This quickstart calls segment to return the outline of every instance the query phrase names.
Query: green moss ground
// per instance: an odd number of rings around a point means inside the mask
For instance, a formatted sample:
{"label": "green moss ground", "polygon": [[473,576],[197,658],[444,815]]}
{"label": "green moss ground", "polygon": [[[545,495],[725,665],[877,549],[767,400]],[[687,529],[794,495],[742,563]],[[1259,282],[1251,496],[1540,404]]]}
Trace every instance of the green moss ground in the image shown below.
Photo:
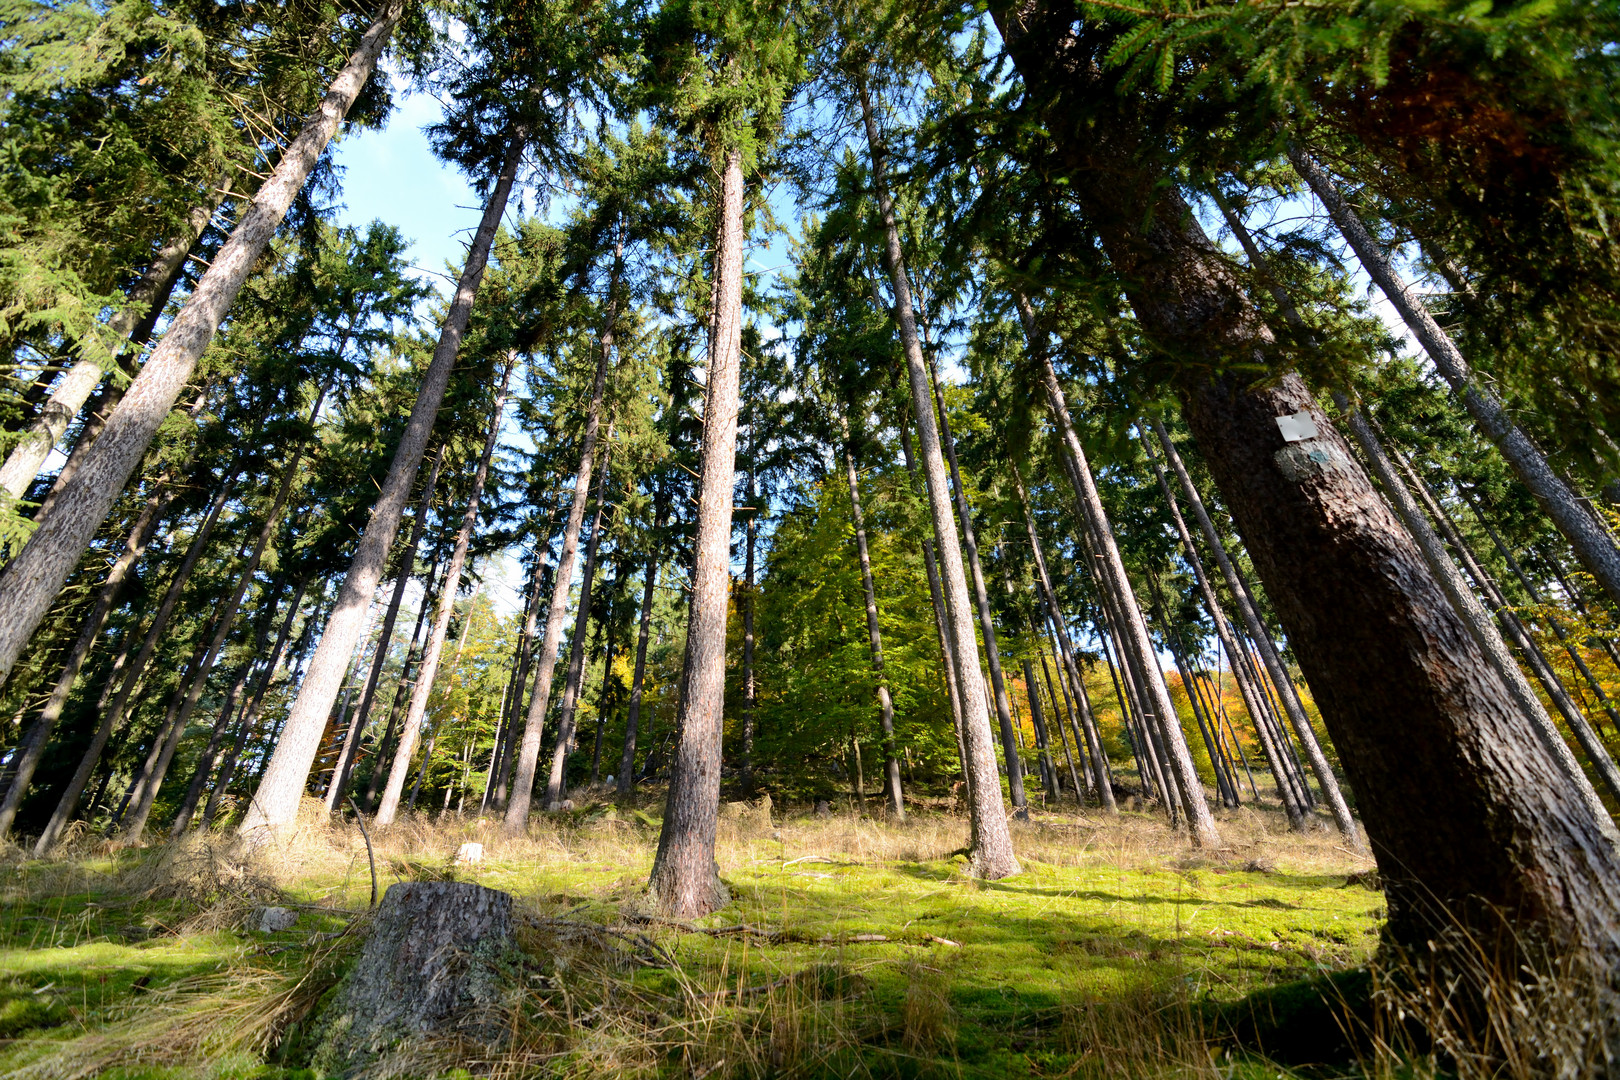
{"label": "green moss ground", "polygon": [[[728,1027],[715,1046],[749,1031],[780,1039],[782,988],[813,978],[821,1056],[796,1056],[780,1071],[807,1075],[1056,1076],[1110,1060],[1099,1039],[1129,1040],[1129,1017],[1140,1010],[1144,1026],[1170,1002],[1182,1010],[1242,999],[1255,990],[1360,966],[1375,946],[1383,897],[1348,878],[1364,866],[1325,840],[1311,843],[1251,829],[1236,847],[1284,846],[1278,869],[1260,869],[1239,851],[1193,853],[1156,820],[1137,815],[1096,827],[1057,818],[1019,830],[1023,873],[1000,882],[973,881],[948,846],[963,824],[944,817],[903,827],[804,819],[755,828],[726,824],[721,863],[734,903],[695,926],[674,927],[650,917],[642,892],[656,839],[654,819],[604,820],[601,812],[581,817],[538,846],[491,847],[489,860],[459,875],[510,892],[541,918],[619,926],[649,937],[680,965],[640,967],[625,975],[631,993],[666,1002],[703,1003],[704,1024]],[[331,854],[277,875],[288,899],[305,906],[294,930],[269,936],[245,928],[250,902],[228,893],[167,899],[131,895],[129,862],[7,866],[0,944],[0,1072],[25,1065],[49,1076],[53,1054],[141,1014],[143,998],[171,1002],[188,987],[229,996],[233,971],[295,979],[315,949],[310,936],[341,928],[365,903],[370,884],[343,837],[328,844]],[[383,885],[402,877],[439,876],[466,827],[411,845],[425,850],[382,856]],[[189,1064],[114,1070],[107,1075],[274,1075],[283,1071],[253,1055],[215,1055]],[[647,1071],[646,1058],[621,1054],[600,1040],[577,1058],[575,1072]],[[686,1037],[654,1072],[696,1075],[694,1040]],[[1097,1008],[1127,1017],[1127,1030],[1111,1035],[1085,1026]],[[542,944],[536,964],[566,966]],[[712,1075],[751,1074],[733,1060]],[[569,1073],[565,1052],[547,1067]]]}

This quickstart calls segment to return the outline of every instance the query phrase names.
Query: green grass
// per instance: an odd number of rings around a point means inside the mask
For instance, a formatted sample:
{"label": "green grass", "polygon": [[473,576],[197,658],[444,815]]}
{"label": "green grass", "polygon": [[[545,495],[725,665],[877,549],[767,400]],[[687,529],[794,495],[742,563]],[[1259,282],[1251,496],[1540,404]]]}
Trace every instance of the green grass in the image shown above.
{"label": "green grass", "polygon": [[[1335,848],[1331,836],[1284,834],[1268,816],[1248,810],[1223,822],[1229,849],[1199,853],[1157,819],[1128,813],[1116,821],[1051,816],[1015,830],[1024,872],[997,883],[970,879],[954,850],[965,838],[965,821],[936,815],[901,827],[844,818],[767,823],[734,812],[723,825],[720,863],[734,903],[692,927],[659,922],[642,892],[656,841],[657,819],[595,811],[537,823],[529,840],[501,845],[490,825],[409,823],[379,840],[381,882],[453,873],[511,893],[547,925],[603,924],[648,936],[677,966],[631,964],[624,950],[550,938],[528,938],[539,981],[514,1001],[527,1026],[504,1058],[504,1075],[873,1075],[920,1076],[1177,1075],[1241,1075],[1259,1059],[1236,1058],[1217,1068],[1197,1018],[1257,990],[1364,965],[1375,944],[1383,896],[1347,879],[1367,864]],[[229,859],[159,852],[43,865],[12,861],[0,903],[0,1074],[26,1065],[36,1075],[68,1075],[92,1060],[102,1076],[277,1075],[297,1060],[295,1036],[277,1056],[283,1021],[259,1016],[271,1001],[291,1020],[341,973],[342,954],[310,938],[333,933],[366,905],[370,879],[349,831],[322,827],[232,884]],[[247,928],[246,915],[277,889],[303,912],[294,930],[269,936]],[[209,1031],[209,1010],[264,1026],[258,1043]],[[490,856],[481,866],[450,871],[449,855],[467,838],[483,839]],[[473,1054],[469,1076],[496,1069]]]}

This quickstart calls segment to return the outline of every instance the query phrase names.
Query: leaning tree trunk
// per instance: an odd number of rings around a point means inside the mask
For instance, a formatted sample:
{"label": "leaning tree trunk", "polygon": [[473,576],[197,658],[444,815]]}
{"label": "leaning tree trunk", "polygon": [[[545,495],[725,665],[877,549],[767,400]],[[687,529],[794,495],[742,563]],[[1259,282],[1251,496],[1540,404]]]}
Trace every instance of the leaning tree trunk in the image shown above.
{"label": "leaning tree trunk", "polygon": [[1393,305],[1483,433],[1497,446],[1506,462],[1569,541],[1576,555],[1613,602],[1620,606],[1620,549],[1595,517],[1584,506],[1491,391],[1476,384],[1469,364],[1451,339],[1413,294],[1332,180],[1310,156],[1297,147],[1290,148],[1291,163],[1324,205],[1368,274]]}
{"label": "leaning tree trunk", "polygon": [[241,831],[245,837],[292,824],[320,743],[321,737],[354,652],[449,381],[525,145],[524,132],[513,134],[466,260],[432,360],[334,608],[320,640]]}
{"label": "leaning tree trunk", "polygon": [[534,687],[527,712],[513,782],[504,818],[504,830],[509,834],[521,834],[526,829],[538,767],[544,725],[578,551],[578,542],[595,467],[596,445],[603,406],[609,353],[605,348],[600,350],[581,442],[581,452],[569,514],[564,527],[544,636],[541,645]]}
{"label": "leaning tree trunk", "polygon": [[[127,537],[124,548],[109,570],[95,602],[68,654],[61,673],[36,722],[16,754],[12,781],[0,806],[0,842],[8,837],[15,817],[87,656],[100,633],[128,575],[147,548],[164,511],[176,495],[168,475],[154,481],[154,489]],[[35,852],[41,856],[54,845],[54,836],[48,844],[43,836]],[[75,803],[94,764],[92,760],[80,782],[74,796]],[[97,727],[101,745],[96,747],[96,759],[106,740]]]}
{"label": "leaning tree trunk", "polygon": [[[213,530],[235,484],[234,476],[223,483],[192,539],[164,594],[135,658],[124,672],[115,695],[101,715],[101,722],[80,764],[85,783],[98,763],[109,737],[121,727],[133,696],[144,677],[145,671],[168,625],[182,592],[207,545]],[[65,817],[58,827],[67,825]]]}
{"label": "leaning tree trunk", "polygon": [[213,823],[221,802],[233,779],[242,751],[254,729],[264,697],[275,675],[302,602],[308,582],[307,575],[298,582],[274,644],[265,661],[255,688],[244,702],[235,737],[227,751],[204,808],[200,827],[205,833]]}
{"label": "leaning tree trunk", "polygon": [[325,799],[325,808],[329,814],[338,808],[347,791],[356,752],[374,700],[377,687],[390,650],[395,625],[432,505],[445,448],[442,443],[435,455],[416,511],[408,541],[401,555],[394,588],[378,636],[378,643],[361,698],[346,734]]}
{"label": "leaning tree trunk", "polygon": [[144,365],[70,483],[62,488],[52,514],[42,520],[22,552],[0,574],[0,684],[6,679],[66,579],[79,560],[195,369],[231,304],[365,82],[404,11],[404,0],[388,0],[330,87],[319,108],[289,146],[159,344]]}
{"label": "leaning tree trunk", "polygon": [[[1036,0],[1013,15],[998,9],[997,23],[1031,94],[1033,114],[1048,122],[1074,196],[1096,229],[1145,334],[1184,363],[1174,390],[1304,669],[1358,798],[1388,900],[1387,942],[1428,954],[1429,945],[1471,931],[1479,942],[1498,942],[1506,912],[1519,942],[1533,940],[1601,972],[1620,964],[1620,862],[1587,804],[1566,785],[1561,768],[1429,573],[1418,550],[1295,375],[1212,374],[1265,363],[1272,344],[1227,260],[1208,239],[1143,133],[1144,118],[1134,97],[1118,94],[1099,58],[1116,36],[1112,28],[1074,24],[1070,7]],[[1310,421],[1318,435],[1290,442],[1276,420],[1290,416]]]}
{"label": "leaning tree trunk", "polygon": [[[1074,656],[1066,621],[1057,602],[1033,514],[1033,510],[1020,473],[1015,462],[1012,466],[1016,488],[1020,498],[1043,603],[1054,625],[1063,668],[1067,671],[1071,684],[1078,688],[1083,687],[1080,672]],[[1118,810],[1107,765],[1107,760],[1089,703],[1082,698],[1081,714],[1085,743],[1091,757],[1092,775],[1101,805],[1107,812],[1114,813]]]}
{"label": "leaning tree trunk", "polygon": [[228,690],[207,742],[193,772],[193,777],[170,828],[170,838],[178,838],[188,830],[214,766],[220,748],[230,730],[236,704],[251,675],[254,656],[262,653],[268,641],[270,620],[285,582],[285,574],[279,574],[262,596],[258,628],[252,654],[241,662]]}
{"label": "leaning tree trunk", "polygon": [[[477,525],[481,498],[495,449],[499,441],[501,424],[508,389],[516,358],[515,354],[509,358],[493,401],[486,439],[446,573],[433,626],[417,675],[406,717],[382,799],[375,816],[376,826],[383,827],[392,823],[421,728],[437,672],[454,607],[472,534]],[[473,610],[469,606],[468,621],[470,625]],[[333,785],[337,785],[338,775],[334,772]]]}
{"label": "leaning tree trunk", "polygon": [[[129,340],[155,303],[161,310],[180,274],[188,253],[225,197],[225,190],[220,186],[211,198],[193,208],[180,232],[161,246],[151,263],[128,291],[125,305],[109,319],[106,335],[100,335],[94,348],[98,356],[82,358],[60,380],[23,437],[0,466],[0,489],[18,499],[28,490],[49,455],[106,372],[108,363],[125,341]],[[40,515],[42,521],[52,507],[43,503]],[[63,483],[76,469],[63,468]]]}
{"label": "leaning tree trunk", "polygon": [[[1342,393],[1335,393],[1335,402],[1383,489],[1386,497],[1404,523],[1437,582],[1491,664],[1508,687],[1515,704],[1531,720],[1542,743],[1563,769],[1567,783],[1586,800],[1599,824],[1612,820],[1591,784],[1505,644],[1503,638],[1424,517],[1366,419]],[[1606,752],[1601,756],[1609,768],[1598,767],[1599,775],[1612,795],[1620,801],[1620,776]],[[1548,685],[1549,694],[1562,686]],[[1620,844],[1620,833],[1613,838]]]}
{"label": "leaning tree trunk", "polygon": [[[1060,435],[1068,472],[1079,508],[1082,531],[1089,543],[1104,604],[1115,608],[1114,626],[1120,637],[1122,662],[1135,674],[1140,692],[1144,695],[1142,721],[1150,740],[1156,732],[1162,741],[1166,784],[1174,783],[1180,790],[1180,802],[1189,819],[1193,843],[1210,847],[1219,846],[1219,836],[1165,684],[1156,675],[1155,652],[1133,591],[1051,359],[1045,335],[1025,303],[1021,314],[1028,345],[1036,360],[1052,416]],[[1174,795],[1166,800],[1174,807]]]}
{"label": "leaning tree trunk", "polygon": [[676,721],[677,739],[659,844],[650,877],[651,894],[666,913],[679,919],[703,916],[729,903],[729,893],[720,879],[715,855],[720,779],[731,530],[740,381],[740,348],[744,247],[744,179],[741,149],[726,149],[722,167],[703,428],[700,488],[686,647]]}
{"label": "leaning tree trunk", "polygon": [[950,659],[955,668],[963,717],[962,729],[970,811],[969,860],[976,875],[995,880],[1019,873],[997,775],[984,680],[978,664],[971,601],[958,533],[953,517],[939,431],[935,419],[928,366],[920,342],[896,216],[886,182],[886,154],[869,97],[861,83],[861,104],[874,187],[884,231],[884,258],[895,297],[894,313],[906,359],[912,408],[920,442],[921,463],[941,568],[952,646]]}
{"label": "leaning tree trunk", "polygon": [[[967,757],[963,735],[963,712],[956,677],[948,620],[934,547],[931,540],[923,538],[919,542],[930,590],[931,604],[935,618],[936,633],[941,650],[942,672],[952,716],[954,733],[958,749],[958,763],[963,773],[964,783],[971,784],[971,772],[967,766]],[[917,478],[917,470],[913,455],[909,424],[902,420],[900,433],[905,465],[914,490]]]}
{"label": "leaning tree trunk", "polygon": [[971,573],[972,595],[983,641],[1009,784],[1009,792],[1013,806],[1022,812],[1028,804],[1023,782],[1023,764],[1011,715],[1011,705],[1001,664],[996,631],[984,579],[971,509],[959,469],[955,445],[941,385],[929,359],[929,375],[938,411],[940,437],[952,481],[966,564]]}
{"label": "leaning tree trunk", "polygon": [[659,567],[659,551],[658,542],[664,528],[667,508],[661,483],[655,496],[654,539],[647,552],[638,622],[636,654],[617,784],[617,794],[621,797],[631,796],[634,788],[634,763],[644,685],[651,615]]}
{"label": "leaning tree trunk", "polygon": [[[163,782],[175,748],[206,687],[209,675],[231,631],[237,610],[254,578],[297,475],[305,446],[300,444],[285,467],[281,483],[268,510],[247,562],[239,576],[235,590],[219,614],[215,631],[175,722],[175,734],[170,740],[135,809],[133,818],[124,825],[124,834],[128,840],[139,841],[157,793]],[[317,397],[311,416],[311,425],[318,416],[326,391],[324,387]],[[210,741],[216,747],[219,727],[217,723]]]}
{"label": "leaning tree trunk", "polygon": [[382,737],[378,742],[373,760],[373,767],[362,805],[368,809],[375,807],[387,774],[382,766],[393,748],[399,720],[413,687],[412,672],[421,655],[420,639],[427,612],[433,606],[432,599],[434,587],[438,580],[436,553],[424,580],[424,589],[412,634],[409,639],[396,690]]}
{"label": "leaning tree trunk", "polygon": [[492,804],[494,810],[504,813],[507,803],[507,795],[515,761],[516,736],[518,720],[524,713],[525,692],[528,687],[528,676],[532,662],[540,600],[545,590],[549,534],[536,545],[532,585],[528,595],[518,649],[518,657],[511,698],[507,705],[506,733],[503,740],[501,761],[494,771],[496,791]]}
{"label": "leaning tree trunk", "polygon": [[898,820],[904,820],[905,813],[894,733],[894,711],[884,667],[881,632],[862,506],[860,499],[858,477],[847,418],[841,410],[839,418],[844,440],[844,455],[848,485],[851,499],[854,530],[863,588],[871,661],[874,673],[884,741],[886,793],[889,813]]}
{"label": "leaning tree trunk", "polygon": [[[576,735],[576,713],[582,685],[587,646],[589,618],[598,556],[603,531],[608,482],[611,472],[609,453],[605,453],[602,470],[597,483],[597,504],[586,549],[579,600],[573,634],[570,641],[569,659],[560,707],[558,731],[543,805],[547,811],[559,810],[563,795],[564,771],[568,756],[573,752]],[[611,445],[612,431],[611,423],[608,440]]]}
{"label": "leaning tree trunk", "polygon": [[[1151,421],[1167,460],[1176,474],[1203,533],[1238,607],[1250,636],[1256,641],[1268,673],[1282,698],[1282,704],[1302,744],[1341,834],[1357,849],[1363,846],[1343,794],[1296,696],[1288,675],[1274,649],[1268,648],[1271,640],[1224,546],[1179,454],[1162,422],[1155,418]],[[1239,655],[1234,643],[1228,643],[1229,654]],[[1257,722],[1261,722],[1260,713],[1255,713]]]}

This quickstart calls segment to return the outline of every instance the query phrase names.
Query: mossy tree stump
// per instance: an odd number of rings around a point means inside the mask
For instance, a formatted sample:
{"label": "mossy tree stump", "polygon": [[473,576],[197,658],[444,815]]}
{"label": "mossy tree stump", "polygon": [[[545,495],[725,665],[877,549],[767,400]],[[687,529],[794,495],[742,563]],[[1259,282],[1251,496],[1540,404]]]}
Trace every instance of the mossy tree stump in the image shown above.
{"label": "mossy tree stump", "polygon": [[462,1039],[488,1045],[502,1038],[501,1001],[512,984],[518,955],[511,931],[511,895],[466,882],[402,882],[389,887],[376,914],[373,928],[355,965],[318,1018],[313,1064],[321,1071],[351,1076],[366,1074],[384,1060],[417,1051],[434,1041]]}

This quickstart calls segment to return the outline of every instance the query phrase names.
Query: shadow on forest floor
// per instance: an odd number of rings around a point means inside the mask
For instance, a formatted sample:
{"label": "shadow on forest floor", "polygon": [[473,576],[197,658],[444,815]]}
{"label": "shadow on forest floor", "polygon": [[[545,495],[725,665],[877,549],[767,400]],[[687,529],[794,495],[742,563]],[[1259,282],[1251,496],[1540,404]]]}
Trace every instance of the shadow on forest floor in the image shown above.
{"label": "shadow on forest floor", "polygon": [[[1383,897],[1346,879],[1369,867],[1323,834],[1289,834],[1267,813],[1250,808],[1221,820],[1227,849],[1203,854],[1155,819],[1130,813],[1111,820],[1042,813],[1013,829],[1024,872],[1000,883],[971,880],[954,852],[966,838],[966,819],[924,813],[901,825],[850,816],[780,816],[728,803],[718,853],[733,905],[691,926],[649,921],[643,890],[657,840],[657,819],[596,804],[534,822],[526,838],[503,841],[493,821],[405,819],[375,839],[382,887],[402,878],[456,876],[513,893],[522,909],[566,924],[632,925],[675,961],[675,967],[631,963],[614,949],[551,941],[533,957],[569,989],[570,1013],[559,1013],[555,994],[513,990],[514,1039],[506,1046],[418,1063],[422,1074],[589,1076],[1277,1076],[1277,1067],[1232,1051],[1222,1010],[1261,990],[1353,971],[1372,954]],[[221,835],[120,854],[85,849],[43,864],[14,856],[0,866],[0,1073],[28,1076],[294,1076],[297,1019],[344,970],[344,928],[364,912],[371,884],[363,847],[352,826],[327,824],[312,812],[301,834],[244,862]],[[292,929],[259,933],[254,913],[269,903],[297,913]],[[486,844],[483,863],[456,867],[455,850],[469,839]]]}

